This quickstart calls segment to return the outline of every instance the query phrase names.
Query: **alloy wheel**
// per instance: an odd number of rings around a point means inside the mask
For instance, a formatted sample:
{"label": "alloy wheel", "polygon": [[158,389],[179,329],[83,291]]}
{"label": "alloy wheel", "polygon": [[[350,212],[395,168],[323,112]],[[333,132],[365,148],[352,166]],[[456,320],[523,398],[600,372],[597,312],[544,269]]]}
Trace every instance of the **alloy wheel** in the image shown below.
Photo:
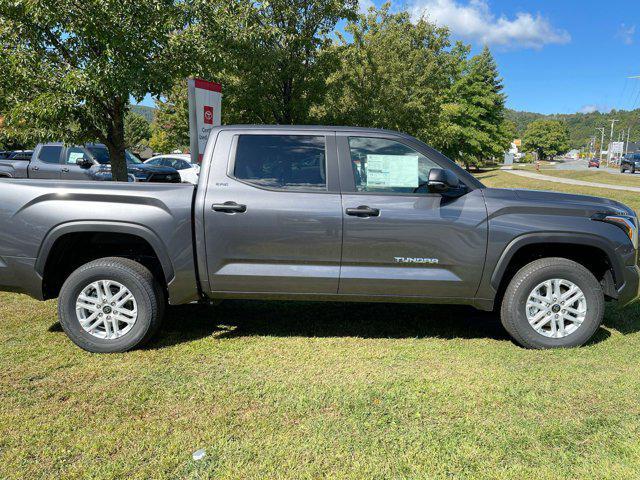
{"label": "alloy wheel", "polygon": [[530,292],[526,304],[526,314],[528,322],[535,331],[544,336],[552,338],[563,338],[575,332],[584,321],[587,311],[587,305],[585,296],[582,290],[571,281],[556,278],[545,281],[539,284]]}
{"label": "alloy wheel", "polygon": [[138,316],[137,303],[135,297],[127,287],[120,283],[112,280],[99,280],[87,285],[80,293],[76,301],[76,314],[81,327],[88,333],[98,338],[111,340],[119,338],[125,335],[133,328]]}

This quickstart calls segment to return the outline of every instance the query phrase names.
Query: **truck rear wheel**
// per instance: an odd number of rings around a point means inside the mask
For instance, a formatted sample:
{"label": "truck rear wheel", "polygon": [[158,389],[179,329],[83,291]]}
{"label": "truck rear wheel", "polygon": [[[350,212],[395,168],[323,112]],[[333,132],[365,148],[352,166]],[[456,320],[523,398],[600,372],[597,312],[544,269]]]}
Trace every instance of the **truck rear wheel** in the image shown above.
{"label": "truck rear wheel", "polygon": [[582,345],[590,339],[602,323],[604,312],[604,295],[600,284],[591,272],[583,266],[573,261],[563,258],[543,258],[530,263],[517,272],[506,289],[501,308],[501,316],[502,324],[516,342],[524,347],[537,349],[574,347]]}
{"label": "truck rear wheel", "polygon": [[90,352],[109,353],[127,351],[141,345],[152,337],[159,327],[164,313],[164,292],[149,270],[142,265],[132,260],[118,257],[107,257],[90,262],[80,267],[69,276],[62,287],[59,298],[58,311],[60,323],[65,332],[72,341],[81,348]]}

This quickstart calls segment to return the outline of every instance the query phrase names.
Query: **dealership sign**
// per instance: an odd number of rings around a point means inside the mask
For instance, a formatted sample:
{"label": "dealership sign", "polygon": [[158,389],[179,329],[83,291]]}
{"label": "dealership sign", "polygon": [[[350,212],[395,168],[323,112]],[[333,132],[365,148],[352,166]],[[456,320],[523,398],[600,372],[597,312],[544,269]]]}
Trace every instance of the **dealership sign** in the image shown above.
{"label": "dealership sign", "polygon": [[189,119],[191,159],[193,163],[200,163],[204,152],[209,134],[213,127],[221,125],[221,84],[196,78],[188,80]]}

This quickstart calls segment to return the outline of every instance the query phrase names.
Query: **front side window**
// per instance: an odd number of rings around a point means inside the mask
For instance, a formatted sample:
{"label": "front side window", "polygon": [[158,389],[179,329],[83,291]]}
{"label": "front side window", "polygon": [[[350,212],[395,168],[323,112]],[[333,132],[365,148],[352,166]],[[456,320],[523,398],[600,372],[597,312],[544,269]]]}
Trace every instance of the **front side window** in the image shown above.
{"label": "front side window", "polygon": [[60,163],[60,158],[62,150],[62,146],[43,146],[39,152],[38,159],[42,162],[46,163],[55,164]]}
{"label": "front side window", "polygon": [[84,159],[85,152],[82,148],[76,147],[67,148],[65,162],[67,164],[71,164],[75,165],[80,161]]}
{"label": "front side window", "polygon": [[[87,147],[87,149],[97,162],[103,165],[106,165],[110,163],[110,157],[108,149],[104,146],[91,145]],[[140,164],[144,162],[127,150],[125,150],[125,159],[127,164]]]}
{"label": "front side window", "polygon": [[233,176],[238,179],[257,186],[282,190],[323,191],[327,190],[326,171],[325,137],[321,136],[286,135],[238,135]]}
{"label": "front side window", "polygon": [[429,172],[432,168],[440,168],[437,164],[410,147],[399,142],[382,138],[366,137],[349,137],[349,143],[352,169],[354,176],[356,191],[361,192],[402,193],[427,193],[427,184]]}

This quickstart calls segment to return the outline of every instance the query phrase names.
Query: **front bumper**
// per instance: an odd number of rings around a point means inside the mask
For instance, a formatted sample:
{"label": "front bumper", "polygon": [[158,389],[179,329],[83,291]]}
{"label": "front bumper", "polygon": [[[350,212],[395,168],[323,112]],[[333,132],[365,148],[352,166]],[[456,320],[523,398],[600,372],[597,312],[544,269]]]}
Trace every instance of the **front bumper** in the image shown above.
{"label": "front bumper", "polygon": [[640,267],[636,265],[624,267],[624,283],[618,290],[618,302],[623,306],[627,305],[637,300],[640,296]]}

